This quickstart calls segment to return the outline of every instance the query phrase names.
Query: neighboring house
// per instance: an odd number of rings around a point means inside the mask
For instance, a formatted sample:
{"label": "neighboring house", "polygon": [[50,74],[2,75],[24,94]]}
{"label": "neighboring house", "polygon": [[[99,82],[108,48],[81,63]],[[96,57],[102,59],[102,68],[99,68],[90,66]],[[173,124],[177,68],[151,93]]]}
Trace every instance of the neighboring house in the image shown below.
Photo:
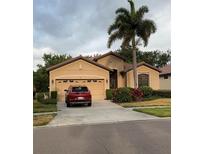
{"label": "neighboring house", "polygon": [[165,66],[159,69],[161,70],[160,77],[160,89],[165,90],[171,90],[171,64],[167,64],[169,65],[165,65]]}
{"label": "neighboring house", "polygon": [[[112,89],[122,87],[134,87],[133,80],[133,68],[131,64],[126,63],[124,58],[117,54],[113,52],[109,52],[105,54],[91,59],[80,56],[53,66],[48,68],[49,74],[49,91],[58,91],[58,98],[60,101],[64,101],[65,92],[63,91],[71,85],[86,85],[90,90],[92,94],[92,98],[95,100],[104,99],[106,98],[106,89]],[[148,64],[144,62],[140,62],[142,63],[138,63],[137,69],[138,73],[138,82],[139,86],[144,85],[149,86],[154,89],[159,89],[159,75],[160,71],[159,69]]]}

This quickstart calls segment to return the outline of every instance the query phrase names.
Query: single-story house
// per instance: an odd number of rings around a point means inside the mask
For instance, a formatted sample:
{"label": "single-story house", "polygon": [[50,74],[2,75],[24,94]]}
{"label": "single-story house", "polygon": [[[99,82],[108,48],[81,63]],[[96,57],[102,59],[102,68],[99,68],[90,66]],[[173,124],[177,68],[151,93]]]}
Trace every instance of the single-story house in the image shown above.
{"label": "single-story house", "polygon": [[[95,100],[106,99],[106,89],[112,89],[122,87],[134,87],[133,80],[133,66],[125,62],[125,59],[116,53],[112,52],[109,52],[105,54],[91,59],[81,56],[76,57],[53,66],[50,67],[46,70],[49,71],[49,90],[58,92],[58,101],[64,101],[65,94],[64,90],[68,88],[71,85],[86,85],[90,90],[92,95],[92,99]],[[156,90],[160,88],[159,77],[160,69],[143,62],[137,64],[138,78],[138,82],[139,86],[143,85],[147,85]]]}
{"label": "single-story house", "polygon": [[165,66],[159,69],[161,70],[160,77],[160,89],[163,90],[171,90],[171,64],[167,64],[169,65],[165,65]]}

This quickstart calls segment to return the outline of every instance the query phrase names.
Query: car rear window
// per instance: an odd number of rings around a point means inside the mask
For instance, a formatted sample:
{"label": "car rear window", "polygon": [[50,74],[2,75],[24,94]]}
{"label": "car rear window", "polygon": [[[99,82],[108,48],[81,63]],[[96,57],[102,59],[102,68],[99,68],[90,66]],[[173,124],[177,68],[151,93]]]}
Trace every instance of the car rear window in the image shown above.
{"label": "car rear window", "polygon": [[72,87],[72,92],[88,92],[88,88],[86,87]]}

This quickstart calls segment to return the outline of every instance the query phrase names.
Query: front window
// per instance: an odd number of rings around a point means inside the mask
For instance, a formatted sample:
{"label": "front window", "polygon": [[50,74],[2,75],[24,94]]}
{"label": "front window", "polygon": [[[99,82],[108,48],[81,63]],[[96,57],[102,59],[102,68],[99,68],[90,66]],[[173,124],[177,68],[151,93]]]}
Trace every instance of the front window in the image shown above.
{"label": "front window", "polygon": [[149,86],[149,75],[147,74],[139,74],[138,77],[138,83],[139,87],[144,86]]}
{"label": "front window", "polygon": [[168,79],[168,75],[164,75],[164,79]]}

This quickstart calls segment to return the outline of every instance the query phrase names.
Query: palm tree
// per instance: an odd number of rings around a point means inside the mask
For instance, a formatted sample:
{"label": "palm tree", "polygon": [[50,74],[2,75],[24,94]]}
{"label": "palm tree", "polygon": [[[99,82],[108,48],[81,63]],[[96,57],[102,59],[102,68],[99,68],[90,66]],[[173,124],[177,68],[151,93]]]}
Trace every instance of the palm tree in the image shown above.
{"label": "palm tree", "polygon": [[136,11],[135,12],[135,7],[133,1],[131,0],[127,0],[130,4],[130,11],[125,8],[118,8],[116,11],[116,15],[117,15],[114,22],[108,29],[108,34],[110,35],[107,44],[108,48],[110,48],[114,41],[123,39],[122,40],[122,47],[126,48],[127,47],[131,47],[133,54],[133,70],[134,84],[134,88],[138,88],[137,81],[137,73],[136,68],[137,64],[136,59],[136,53],[138,49],[137,46],[141,44],[140,43],[142,40],[145,47],[148,43],[148,40],[151,34],[156,32],[156,25],[153,20],[144,19],[144,14],[148,12],[149,11],[147,6],[143,6],[141,7]]}

